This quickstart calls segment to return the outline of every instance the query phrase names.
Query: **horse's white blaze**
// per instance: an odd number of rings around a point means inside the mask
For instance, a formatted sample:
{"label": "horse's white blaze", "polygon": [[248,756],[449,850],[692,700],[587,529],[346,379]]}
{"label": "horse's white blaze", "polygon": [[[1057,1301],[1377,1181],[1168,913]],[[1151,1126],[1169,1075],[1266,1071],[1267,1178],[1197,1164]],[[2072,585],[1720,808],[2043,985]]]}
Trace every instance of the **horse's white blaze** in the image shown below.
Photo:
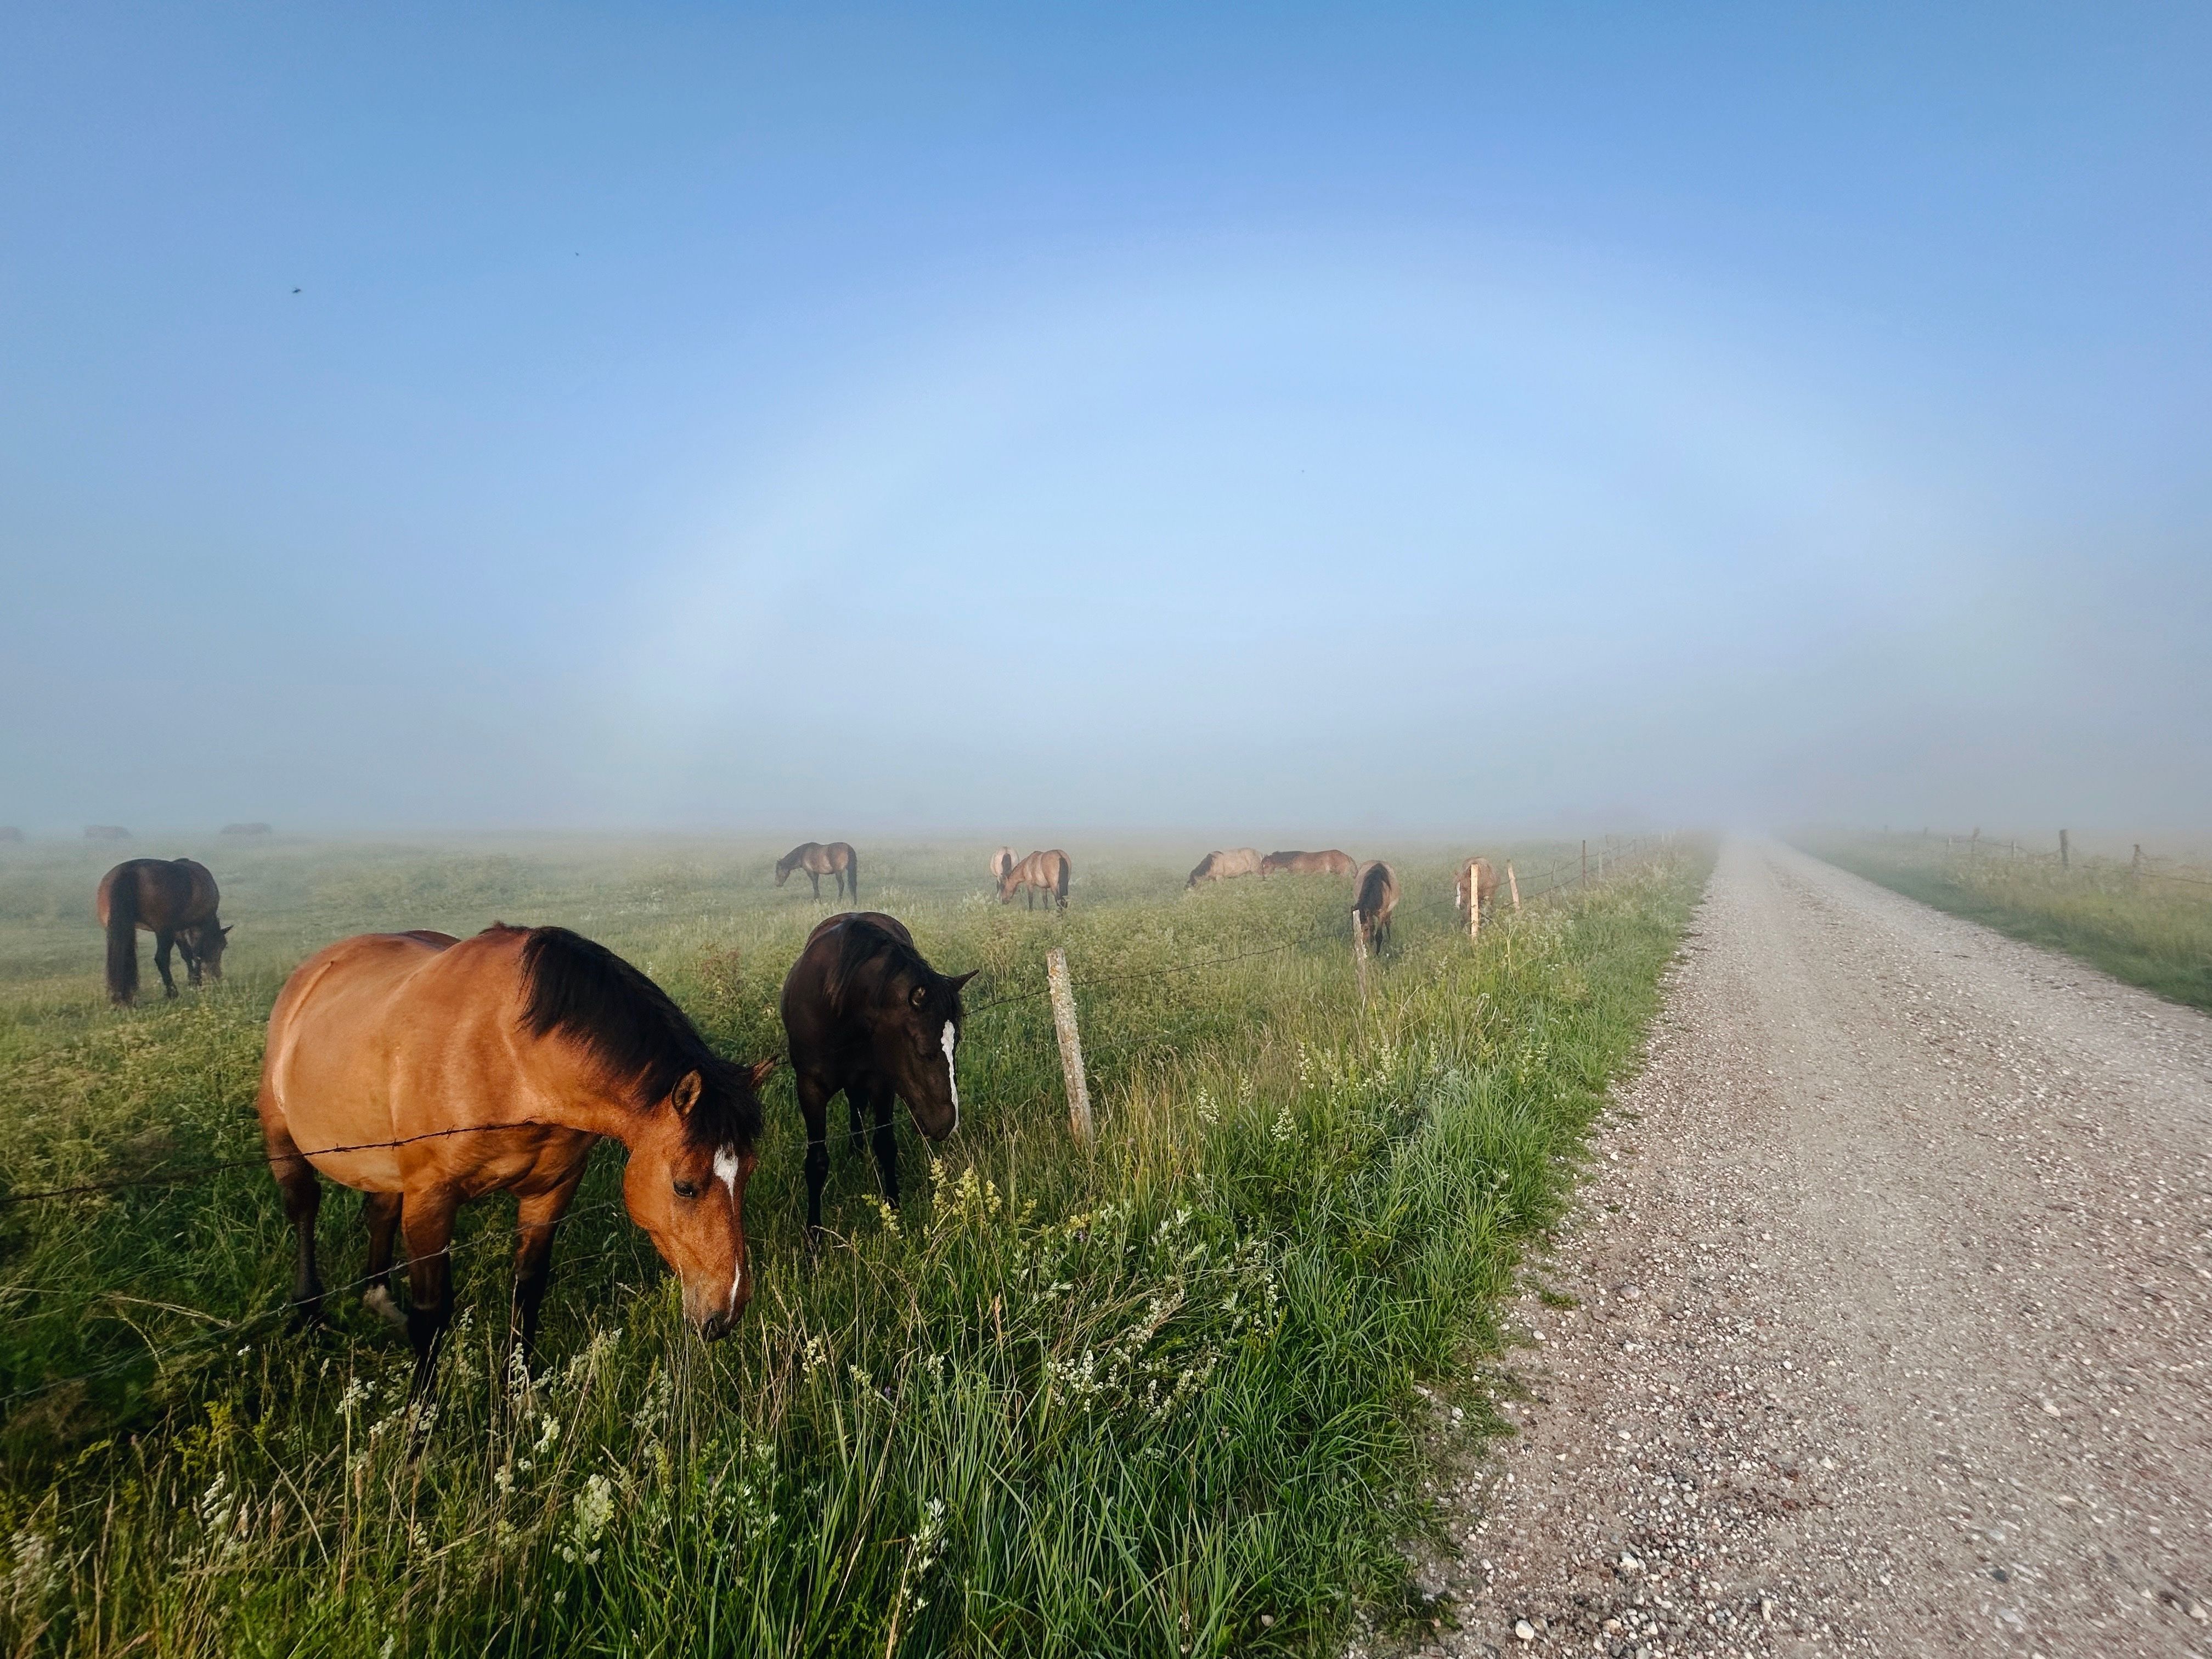
{"label": "horse's white blaze", "polygon": [[[740,1166],[739,1157],[732,1146],[726,1144],[716,1151],[712,1165],[714,1174],[724,1185],[729,1194],[734,1216],[737,1202],[735,1182]],[[744,1262],[741,1255],[733,1266],[732,1279],[726,1307],[733,1315],[744,1274]]]}
{"label": "horse's white blaze", "polygon": [[941,1045],[946,1059],[953,1113],[952,1130],[957,1131],[958,1126],[960,1109],[957,1083],[957,1066],[955,1061],[957,1034],[954,1024],[948,1020],[944,1025],[941,1040]]}

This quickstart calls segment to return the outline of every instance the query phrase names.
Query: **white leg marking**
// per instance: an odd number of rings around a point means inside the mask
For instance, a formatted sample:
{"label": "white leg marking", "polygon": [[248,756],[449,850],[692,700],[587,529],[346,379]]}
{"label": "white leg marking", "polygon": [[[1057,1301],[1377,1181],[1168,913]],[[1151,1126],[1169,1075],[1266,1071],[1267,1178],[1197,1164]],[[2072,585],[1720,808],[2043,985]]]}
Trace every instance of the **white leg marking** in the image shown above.
{"label": "white leg marking", "polygon": [[392,1324],[404,1328],[405,1316],[398,1307],[388,1289],[381,1283],[372,1285],[363,1295],[362,1301],[367,1308]]}
{"label": "white leg marking", "polygon": [[959,1123],[960,1108],[957,1083],[957,1066],[955,1061],[957,1034],[954,1024],[948,1020],[944,1026],[941,1042],[948,1068],[948,1081],[951,1090],[953,1109],[953,1121],[951,1131],[957,1131]]}

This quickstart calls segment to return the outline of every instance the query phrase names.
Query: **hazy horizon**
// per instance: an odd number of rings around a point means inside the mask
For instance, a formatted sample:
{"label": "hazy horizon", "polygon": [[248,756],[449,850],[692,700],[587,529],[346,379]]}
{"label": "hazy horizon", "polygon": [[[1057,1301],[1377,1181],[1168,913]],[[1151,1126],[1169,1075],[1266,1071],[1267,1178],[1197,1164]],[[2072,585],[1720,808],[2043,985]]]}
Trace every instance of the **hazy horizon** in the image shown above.
{"label": "hazy horizon", "polygon": [[1954,828],[2212,826],[2212,739],[2201,664],[2212,618],[2212,109],[2199,87],[2212,15],[2141,9],[1359,11],[562,9],[181,12],[123,6],[91,13],[11,7],[0,166],[0,821],[41,832],[258,820],[327,833],[588,830],[757,835],[1152,834],[1270,823],[1304,838],[1827,819]]}

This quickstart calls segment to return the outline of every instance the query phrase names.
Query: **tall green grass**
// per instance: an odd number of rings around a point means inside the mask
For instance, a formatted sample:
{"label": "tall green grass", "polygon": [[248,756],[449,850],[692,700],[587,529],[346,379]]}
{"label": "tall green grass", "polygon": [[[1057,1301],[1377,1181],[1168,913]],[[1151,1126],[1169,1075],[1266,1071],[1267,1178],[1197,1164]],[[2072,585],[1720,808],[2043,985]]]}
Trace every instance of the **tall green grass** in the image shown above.
{"label": "tall green grass", "polygon": [[[1498,1340],[1489,1322],[1519,1255],[1559,1212],[1588,1119],[1636,1048],[1703,871],[1679,854],[1486,928],[1479,949],[1456,933],[1445,860],[1402,861],[1409,899],[1364,1008],[1352,988],[1344,883],[1290,878],[1181,894],[1183,859],[1086,859],[1066,918],[987,902],[981,849],[866,848],[866,903],[904,916],[939,966],[981,969],[971,1006],[1041,988],[1042,952],[1062,944],[1073,963],[1101,1123],[1095,1149],[1071,1144],[1044,1000],[1006,1000],[973,1017],[963,1054],[963,1130],[934,1153],[901,1126],[912,1184],[902,1212],[881,1206],[860,1148],[833,1148],[830,1249],[805,1262],[797,1114],[781,1082],[748,1206],[762,1286],[738,1334],[710,1350],[690,1334],[648,1244],[620,1212],[618,1149],[603,1148],[560,1243],[535,1375],[499,1373],[510,1203],[471,1206],[455,1247],[460,1316],[426,1450],[408,1456],[404,1344],[349,1304],[325,1333],[286,1329],[287,1230],[266,1172],[252,1168],[0,1212],[1,1639],[12,1652],[88,1654],[1194,1654],[1328,1646],[1356,1602],[1389,1607],[1403,1592],[1399,1540],[1421,1525],[1413,1388]],[[325,938],[365,927],[563,921],[600,937],[656,974],[725,1051],[749,1058],[780,1047],[775,990],[820,906],[766,879],[772,854],[720,845],[555,845],[450,853],[282,846],[217,854],[238,932],[224,985],[120,1015],[100,1006],[87,855],[31,848],[0,867],[0,1170],[12,1192],[252,1158],[259,1029],[285,965]],[[335,1191],[323,1211],[326,1279],[360,1271],[356,1205]]]}
{"label": "tall green grass", "polygon": [[1802,839],[1808,851],[1900,893],[2021,939],[2067,952],[2120,979],[2188,1006],[2212,1011],[2212,888],[2200,873],[2081,854],[2064,868],[2053,858],[2014,856],[2004,842],[1910,835],[1813,836]]}

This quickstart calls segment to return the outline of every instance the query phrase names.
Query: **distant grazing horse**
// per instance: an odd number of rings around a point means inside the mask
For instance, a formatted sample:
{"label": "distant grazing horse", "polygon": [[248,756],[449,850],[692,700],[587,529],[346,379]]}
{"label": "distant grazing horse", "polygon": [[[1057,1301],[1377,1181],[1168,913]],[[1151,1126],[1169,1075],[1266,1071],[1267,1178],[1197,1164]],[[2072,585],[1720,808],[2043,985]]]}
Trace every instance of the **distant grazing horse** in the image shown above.
{"label": "distant grazing horse", "polygon": [[833,874],[836,879],[836,896],[857,898],[857,856],[851,845],[841,842],[825,845],[815,842],[802,843],[777,862],[775,868],[775,885],[781,887],[794,869],[802,869],[809,875],[814,898],[820,899],[819,879],[823,874]]}
{"label": "distant grazing horse", "polygon": [[265,823],[253,822],[250,823],[235,823],[224,825],[220,833],[227,836],[264,836],[272,833],[272,827]]}
{"label": "distant grazing horse", "polygon": [[218,921],[219,890],[210,872],[192,860],[135,859],[113,867],[102,878],[96,892],[96,913],[106,937],[106,981],[111,1001],[127,1006],[136,998],[139,975],[137,934],[142,929],[155,935],[155,961],[168,999],[178,995],[169,965],[173,945],[181,951],[191,985],[200,985],[204,975],[218,981],[229,930]]}
{"label": "distant grazing horse", "polygon": [[919,952],[906,926],[885,914],[847,912],[817,925],[784,983],[781,1006],[799,1103],[807,1127],[808,1237],[817,1240],[821,1226],[821,1196],[827,1173],[826,1119],[829,1101],[842,1090],[846,1095],[854,1139],[865,1133],[864,1114],[872,1117],[874,1150],[885,1200],[895,1206],[898,1200],[897,1154],[893,1121],[894,1096],[905,1101],[919,1130],[931,1141],[941,1140],[959,1124],[955,1055],[963,1018],[961,990],[975,973],[949,977],[937,972]]}
{"label": "distant grazing horse", "polygon": [[1478,905],[1487,907],[1491,903],[1498,884],[1498,874],[1489,860],[1478,856],[1468,859],[1461,866],[1455,878],[1455,908],[1464,915],[1467,912],[1471,883]]}
{"label": "distant grazing horse", "polygon": [[465,941],[430,931],[353,936],[313,955],[287,981],[271,1014],[258,1103],[268,1159],[297,1237],[295,1303],[303,1315],[317,1310],[324,1293],[315,1260],[318,1172],[362,1192],[368,1239],[367,1305],[402,1323],[389,1288],[395,1231],[404,1230],[411,1306],[403,1320],[416,1352],[416,1391],[426,1390],[452,1310],[448,1249],[459,1204],[493,1191],[514,1191],[520,1200],[508,1343],[526,1358],[536,1333],[555,1232],[601,1136],[625,1146],[624,1203],[680,1280],[684,1316],[708,1342],[726,1334],[752,1294],[742,1209],[763,1119],[757,1092],[775,1059],[747,1067],[718,1057],[669,997],[637,969],[600,945],[562,928],[495,927]]}
{"label": "distant grazing horse", "polygon": [[96,841],[123,841],[131,839],[131,833],[127,828],[117,825],[87,825],[83,830],[84,839]]}
{"label": "distant grazing horse", "polygon": [[992,856],[990,866],[991,876],[994,887],[1004,879],[1006,873],[1013,868],[1017,860],[1012,847],[1001,846]]}
{"label": "distant grazing horse", "polygon": [[1193,889],[1201,881],[1218,881],[1259,873],[1261,863],[1261,855],[1253,848],[1210,852],[1191,872],[1186,883],[1187,890]]}
{"label": "distant grazing horse", "polygon": [[1385,862],[1371,860],[1361,865],[1355,876],[1355,901],[1352,910],[1355,926],[1364,936],[1370,949],[1378,952],[1389,938],[1391,916],[1399,898],[1399,882],[1392,867]]}
{"label": "distant grazing horse", "polygon": [[11,825],[0,825],[0,842],[21,842],[26,839],[21,827]]}
{"label": "distant grazing horse", "polygon": [[1259,873],[1264,877],[1273,873],[1351,875],[1355,870],[1354,861],[1341,851],[1330,849],[1322,852],[1282,851],[1272,853],[1261,860]]}
{"label": "distant grazing horse", "polygon": [[1024,889],[1025,908],[1033,908],[1035,897],[1039,894],[1046,896],[1048,904],[1055,896],[1060,911],[1066,909],[1071,865],[1066,854],[1059,849],[1035,851],[1007,871],[999,880],[999,896],[1002,903],[1008,903],[1016,890]]}

